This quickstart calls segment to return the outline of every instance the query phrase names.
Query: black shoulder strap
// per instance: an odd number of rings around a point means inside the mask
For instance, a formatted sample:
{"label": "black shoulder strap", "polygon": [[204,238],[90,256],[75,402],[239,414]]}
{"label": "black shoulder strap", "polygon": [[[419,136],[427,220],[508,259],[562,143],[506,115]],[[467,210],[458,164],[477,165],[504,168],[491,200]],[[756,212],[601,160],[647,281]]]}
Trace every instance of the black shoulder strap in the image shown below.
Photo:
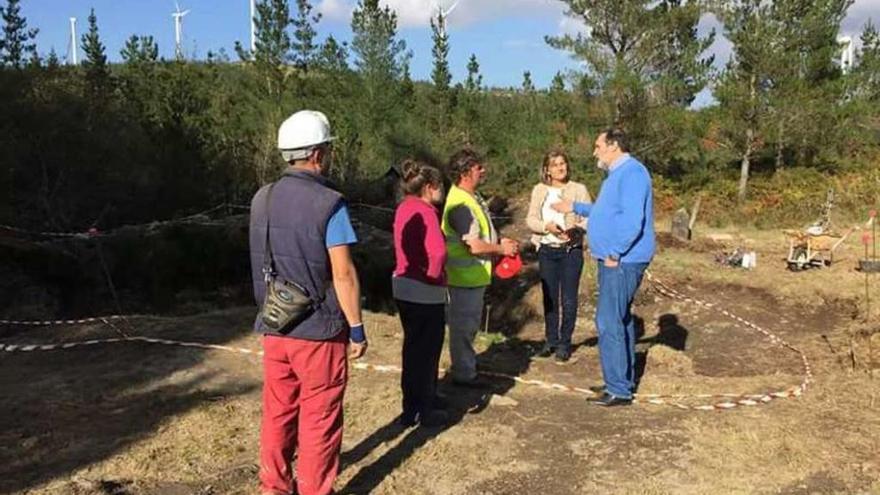
{"label": "black shoulder strap", "polygon": [[271,197],[273,188],[276,183],[271,183],[268,188],[266,196],[266,229],[265,244],[263,264],[263,273],[268,282],[269,277],[274,276],[275,272],[275,268],[274,259],[271,247],[270,234]]}

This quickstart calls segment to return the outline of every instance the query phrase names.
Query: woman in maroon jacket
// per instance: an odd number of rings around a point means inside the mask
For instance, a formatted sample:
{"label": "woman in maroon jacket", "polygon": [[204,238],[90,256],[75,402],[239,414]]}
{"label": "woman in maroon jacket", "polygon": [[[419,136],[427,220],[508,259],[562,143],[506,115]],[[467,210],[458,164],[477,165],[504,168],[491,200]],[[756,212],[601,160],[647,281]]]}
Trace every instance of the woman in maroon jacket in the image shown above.
{"label": "woman in maroon jacket", "polygon": [[437,408],[436,391],[439,360],[443,343],[445,327],[446,279],[444,268],[446,257],[445,239],[441,229],[437,205],[443,201],[443,186],[441,174],[437,169],[413,160],[407,160],[402,165],[402,189],[405,196],[396,210],[394,222],[394,237],[396,265],[392,280],[393,293],[399,312],[404,332],[402,375],[403,411],[400,421],[405,426],[421,425],[434,426],[445,424],[449,417],[444,410]]}

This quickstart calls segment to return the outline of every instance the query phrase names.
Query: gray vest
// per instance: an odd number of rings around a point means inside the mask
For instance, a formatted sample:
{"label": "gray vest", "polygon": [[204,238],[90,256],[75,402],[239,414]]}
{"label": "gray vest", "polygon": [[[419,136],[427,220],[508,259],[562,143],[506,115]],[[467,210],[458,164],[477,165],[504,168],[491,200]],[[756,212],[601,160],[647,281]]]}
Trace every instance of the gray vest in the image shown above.
{"label": "gray vest", "polygon": [[[326,227],[329,219],[344,199],[324,177],[303,171],[288,171],[273,187],[269,209],[271,216],[271,232],[270,239],[277,275],[284,279],[298,283],[306,289],[313,298],[319,302],[315,311],[285,336],[289,337],[318,341],[331,340],[349,327],[339,304],[332,282],[332,276],[326,244]],[[254,196],[251,207],[249,239],[253,286],[256,301],[261,304],[264,299],[266,289],[262,271],[265,249],[266,227],[266,196],[269,186],[264,186]],[[254,328],[257,333],[274,334],[257,318]]]}

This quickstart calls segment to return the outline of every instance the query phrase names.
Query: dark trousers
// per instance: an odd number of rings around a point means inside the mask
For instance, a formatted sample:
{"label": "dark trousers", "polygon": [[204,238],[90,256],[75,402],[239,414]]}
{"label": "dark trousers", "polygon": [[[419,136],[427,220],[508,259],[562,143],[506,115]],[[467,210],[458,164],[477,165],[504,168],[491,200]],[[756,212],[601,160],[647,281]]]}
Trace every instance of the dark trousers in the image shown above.
{"label": "dark trousers", "polygon": [[404,331],[401,384],[403,399],[403,414],[410,417],[430,411],[433,407],[436,393],[439,362],[445,333],[445,304],[420,304],[395,299]]}
{"label": "dark trousers", "polygon": [[545,323],[546,345],[555,348],[558,355],[570,353],[572,336],[577,318],[578,294],[578,289],[584,261],[583,248],[556,248],[548,246],[541,246],[538,252],[539,270],[542,283]]}

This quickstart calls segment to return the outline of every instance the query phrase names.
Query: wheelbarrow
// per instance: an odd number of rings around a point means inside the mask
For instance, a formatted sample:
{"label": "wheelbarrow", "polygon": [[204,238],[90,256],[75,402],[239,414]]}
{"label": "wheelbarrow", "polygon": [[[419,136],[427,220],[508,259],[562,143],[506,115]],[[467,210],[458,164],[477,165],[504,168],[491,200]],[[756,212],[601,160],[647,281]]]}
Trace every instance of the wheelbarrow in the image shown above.
{"label": "wheelbarrow", "polygon": [[794,271],[800,271],[815,267],[823,267],[832,265],[834,253],[843,243],[854,230],[850,229],[842,235],[834,232],[784,230],[783,232],[789,240],[789,253],[786,261],[788,269]]}

